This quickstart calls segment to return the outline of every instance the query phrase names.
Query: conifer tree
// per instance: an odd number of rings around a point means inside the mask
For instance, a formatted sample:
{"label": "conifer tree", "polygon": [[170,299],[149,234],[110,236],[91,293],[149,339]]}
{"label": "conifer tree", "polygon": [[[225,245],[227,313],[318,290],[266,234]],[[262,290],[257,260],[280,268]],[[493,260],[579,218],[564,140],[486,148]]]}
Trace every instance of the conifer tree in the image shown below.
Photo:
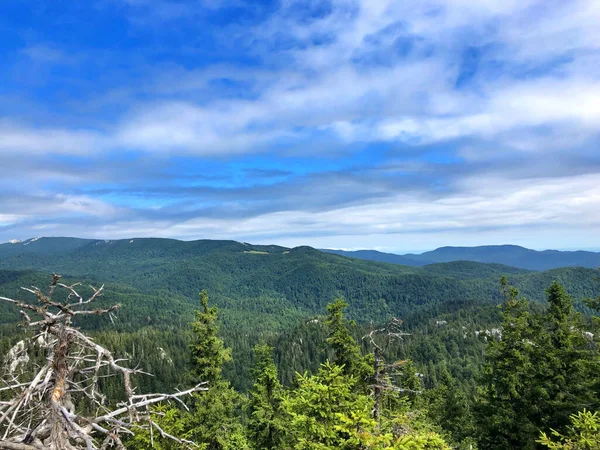
{"label": "conifer tree", "polygon": [[532,350],[535,346],[534,338],[532,334],[531,319],[525,299],[519,298],[519,291],[509,286],[504,276],[501,283],[502,290],[506,296],[506,300],[502,306],[502,339],[492,339],[488,345],[479,394],[476,406],[476,415],[480,436],[479,442],[482,449],[509,450],[517,448],[526,450],[534,448],[538,427],[532,421],[531,409],[535,408],[530,389],[535,379],[532,361]]}
{"label": "conifer tree", "polygon": [[207,291],[203,290],[200,294],[200,302],[203,310],[195,311],[195,320],[192,324],[192,330],[194,334],[195,340],[190,346],[192,371],[193,376],[210,384],[221,381],[222,365],[231,360],[231,349],[225,348],[223,342],[217,335],[218,331],[217,319],[218,313],[218,306],[209,307]]}
{"label": "conifer tree", "polygon": [[207,291],[202,291],[200,298],[202,309],[195,312],[195,320],[191,325],[196,340],[190,345],[192,365],[191,377],[208,382],[209,390],[201,395],[194,396],[193,408],[191,412],[184,415],[183,419],[187,431],[186,436],[191,440],[201,445],[207,450],[234,450],[248,448],[241,422],[238,416],[242,406],[243,397],[232,388],[227,380],[222,379],[222,365],[231,360],[231,350],[224,347],[223,341],[218,337],[218,327],[217,323],[218,310],[216,306],[209,307]]}
{"label": "conifer tree", "polygon": [[443,430],[450,434],[454,442],[461,444],[459,448],[468,448],[473,434],[473,419],[468,400],[464,391],[456,382],[445,365],[441,369],[439,385],[428,393],[429,401],[429,415],[435,423],[441,426]]}
{"label": "conifer tree", "polygon": [[371,414],[372,402],[367,395],[356,393],[352,390],[357,381],[353,376],[344,374],[343,366],[325,362],[316,375],[298,374],[297,379],[298,387],[290,393],[283,403],[290,420],[290,429],[289,441],[290,447],[298,450],[319,449],[326,450],[371,448],[367,444],[373,445],[377,438],[372,434],[375,429],[376,423]]}
{"label": "conifer tree", "polygon": [[[600,347],[600,315],[600,294],[597,297],[584,299],[584,304],[592,310],[591,324],[590,331],[585,334],[587,344],[595,349],[595,357],[592,362],[590,372],[594,374],[591,380],[593,392],[595,392],[600,398],[600,376],[596,376],[600,373],[600,356],[597,351]],[[595,279],[600,283],[600,276]]]}
{"label": "conifer tree", "polygon": [[593,384],[599,371],[597,353],[588,347],[581,315],[574,310],[573,300],[559,283],[554,281],[547,291],[548,308],[544,318],[545,332],[542,337],[539,349],[546,364],[539,363],[540,372],[536,383],[544,388],[547,400],[543,406],[544,421],[541,425],[546,429],[565,431],[570,422],[570,416],[585,408],[598,408],[598,396]]}
{"label": "conifer tree", "polygon": [[253,370],[254,384],[250,392],[250,398],[248,408],[249,415],[248,420],[248,434],[254,450],[276,450],[282,448],[286,430],[286,423],[282,407],[283,395],[283,390],[278,378],[277,369],[272,358],[273,348],[265,344],[257,344],[254,349],[255,364]]}
{"label": "conifer tree", "polygon": [[325,323],[328,327],[330,331],[329,336],[325,341],[330,345],[334,352],[334,363],[343,367],[343,373],[347,375],[351,375],[355,376],[358,384],[365,386],[370,377],[373,373],[373,363],[371,355],[363,356],[360,348],[356,341],[352,336],[349,329],[350,324],[344,317],[344,310],[348,305],[342,298],[338,298],[326,306],[328,314]]}
{"label": "conifer tree", "polygon": [[538,442],[543,446],[551,450],[596,450],[600,448],[600,413],[588,411],[584,410],[576,414],[571,415],[571,423],[566,434],[562,434],[556,430],[552,430],[551,434],[542,433]]}

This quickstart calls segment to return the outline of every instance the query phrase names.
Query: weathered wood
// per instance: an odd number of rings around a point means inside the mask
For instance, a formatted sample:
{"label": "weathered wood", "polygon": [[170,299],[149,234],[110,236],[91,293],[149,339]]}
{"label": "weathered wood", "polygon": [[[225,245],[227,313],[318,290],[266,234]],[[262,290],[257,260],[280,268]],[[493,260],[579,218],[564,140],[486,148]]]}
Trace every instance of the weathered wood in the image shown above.
{"label": "weathered wood", "polygon": [[[38,305],[0,296],[0,301],[6,301],[20,308],[25,326],[35,331],[34,336],[25,344],[23,340],[12,354],[16,359],[10,362],[16,367],[29,360],[22,350],[35,346],[41,347],[47,355],[45,364],[36,367],[32,381],[24,382],[8,370],[3,379],[4,385],[0,391],[12,393],[12,399],[0,402],[0,449],[31,450],[91,450],[115,448],[124,448],[120,435],[125,434],[133,435],[137,429],[153,429],[163,437],[173,440],[185,448],[198,447],[193,442],[170,435],[154,422],[149,406],[164,401],[172,400],[181,402],[181,398],[196,392],[208,390],[203,382],[187,390],[173,394],[135,394],[132,383],[132,376],[145,372],[123,366],[108,349],[98,344],[79,330],[71,326],[72,319],[78,316],[107,314],[119,307],[84,309],[101,296],[104,286],[98,289],[91,287],[93,294],[85,300],[76,290],[80,283],[68,285],[59,282],[61,276],[54,274],[46,295],[36,286],[22,289],[37,297]],[[99,373],[105,370],[122,378],[126,401],[113,410],[107,410],[98,385]],[[97,416],[86,416],[77,411],[71,394],[75,391],[97,406]],[[66,299],[60,302],[52,299],[58,289],[66,293]],[[38,316],[33,322],[32,315]],[[76,382],[75,374],[80,375]]]}

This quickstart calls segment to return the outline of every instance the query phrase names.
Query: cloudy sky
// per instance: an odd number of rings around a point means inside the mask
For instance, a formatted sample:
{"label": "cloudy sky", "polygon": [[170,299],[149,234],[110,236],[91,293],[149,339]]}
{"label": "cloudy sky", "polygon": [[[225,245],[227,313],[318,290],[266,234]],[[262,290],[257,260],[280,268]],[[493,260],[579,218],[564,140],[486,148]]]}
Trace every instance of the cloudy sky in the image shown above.
{"label": "cloudy sky", "polygon": [[150,236],[186,239],[208,238],[349,249],[370,248],[396,252],[425,250],[444,245],[518,244],[534,248],[600,249],[600,3],[596,0],[332,0],[188,0],[8,1],[0,7],[0,241],[41,236],[73,236],[111,239]]}

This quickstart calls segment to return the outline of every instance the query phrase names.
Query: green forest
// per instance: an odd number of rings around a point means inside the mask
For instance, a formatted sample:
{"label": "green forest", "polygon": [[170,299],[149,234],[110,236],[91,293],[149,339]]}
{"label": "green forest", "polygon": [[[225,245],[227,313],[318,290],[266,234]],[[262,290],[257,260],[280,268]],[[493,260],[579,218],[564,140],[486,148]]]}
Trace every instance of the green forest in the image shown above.
{"label": "green forest", "polygon": [[[600,449],[600,356],[598,352],[600,288],[596,270],[575,268],[536,272],[505,266],[463,261],[431,265],[420,268],[361,261],[302,247],[294,249],[213,241],[173,244],[167,240],[140,240],[110,244],[55,242],[35,252],[4,255],[0,265],[0,296],[19,299],[34,306],[36,299],[20,287],[49,285],[48,270],[62,273],[67,284],[82,280],[82,293],[106,282],[97,307],[121,306],[108,314],[76,317],[75,325],[131,365],[151,374],[134,379],[137,392],[182,391],[203,381],[209,389],[193,394],[186,405],[168,401],[151,407],[161,430],[209,449]],[[29,334],[20,324],[19,309],[7,302],[0,303],[0,351],[4,356]],[[123,441],[127,449],[187,448],[162,435],[140,431]],[[122,401],[120,381],[107,378],[99,382],[109,403]]]}

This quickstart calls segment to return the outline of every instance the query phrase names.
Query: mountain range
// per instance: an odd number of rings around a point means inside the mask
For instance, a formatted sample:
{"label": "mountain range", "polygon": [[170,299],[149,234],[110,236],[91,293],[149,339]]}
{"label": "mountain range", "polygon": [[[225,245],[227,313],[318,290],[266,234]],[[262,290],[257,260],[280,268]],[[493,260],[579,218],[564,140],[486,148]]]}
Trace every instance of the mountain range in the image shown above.
{"label": "mountain range", "polygon": [[[326,304],[338,295],[344,295],[350,304],[350,313],[359,320],[382,320],[391,315],[402,315],[454,301],[488,302],[500,300],[498,284],[501,276],[505,275],[531,299],[543,300],[545,288],[555,279],[560,280],[575,297],[580,298],[594,293],[596,271],[584,268],[561,268],[539,272],[525,268],[500,264],[496,261],[524,261],[516,256],[519,252],[534,259],[554,256],[555,266],[559,257],[566,258],[565,252],[536,252],[509,246],[466,249],[445,248],[419,255],[405,255],[398,258],[421,258],[411,265],[401,265],[388,254],[382,254],[382,262],[355,258],[323,252],[307,246],[288,248],[275,245],[257,245],[232,241],[205,240],[189,241],[153,238],[140,238],[117,240],[100,240],[52,237],[30,239],[25,241],[0,245],[0,270],[4,279],[13,280],[16,272],[38,275],[56,272],[74,280],[85,279],[97,284],[106,283],[113,286],[111,291],[130,299],[128,319],[138,317],[138,324],[147,317],[184,316],[192,311],[200,289],[206,289],[223,310],[227,326],[235,326],[234,322],[251,322],[253,327],[276,328],[323,311]],[[159,307],[148,311],[146,297]],[[486,259],[486,263],[465,260],[470,258]],[[587,267],[593,267],[592,258],[588,255]],[[160,305],[159,297],[170,300]],[[444,262],[427,264],[436,259]],[[380,254],[366,253],[373,258]]]}
{"label": "mountain range", "polygon": [[[277,345],[281,360],[292,357],[299,365],[289,363],[287,378],[291,381],[295,370],[305,370],[317,351],[309,346],[304,325],[319,321],[328,303],[338,296],[343,296],[349,304],[348,315],[362,327],[382,323],[393,316],[403,319],[408,332],[423,334],[423,339],[414,337],[415,358],[427,359],[432,349],[420,347],[439,323],[448,323],[448,332],[459,325],[471,330],[492,326],[498,322],[497,304],[501,302],[500,279],[504,274],[528,299],[541,302],[545,300],[545,289],[557,279],[578,302],[578,308],[586,310],[578,300],[598,294],[597,271],[589,268],[568,267],[539,271],[499,264],[464,261],[404,265],[358,259],[329,253],[305,246],[292,248],[217,240],[182,241],[171,239],[141,238],[114,240],[62,238],[36,238],[20,242],[0,244],[0,296],[38,301],[20,291],[21,286],[48,286],[52,271],[63,275],[66,283],[82,281],[81,287],[105,285],[105,294],[98,306],[122,304],[112,318],[93,316],[78,322],[79,326],[113,342],[145,343],[146,354],[159,347],[184,359],[170,368],[162,362],[146,360],[138,353],[140,363],[151,364],[148,371],[168,370],[172,379],[185,364],[185,356],[181,351],[187,344],[189,325],[198,306],[198,292],[207,289],[211,303],[218,305],[221,333],[233,350],[235,364],[227,370],[241,387],[249,382],[249,357],[253,344],[263,339],[283,339],[287,344]],[[20,331],[15,325],[19,320],[18,310],[8,303],[0,301],[0,348],[5,348]],[[481,354],[478,346],[468,351]]]}
{"label": "mountain range", "polygon": [[600,267],[600,253],[587,251],[564,251],[550,250],[538,251],[514,245],[496,245],[492,246],[462,247],[443,247],[420,254],[406,254],[402,255],[369,250],[348,251],[331,249],[322,249],[322,251],[359,259],[405,265],[419,267],[435,263],[441,263],[457,261],[470,261],[484,263],[495,263],[537,271],[541,271],[564,267],[577,267],[596,268]]}

